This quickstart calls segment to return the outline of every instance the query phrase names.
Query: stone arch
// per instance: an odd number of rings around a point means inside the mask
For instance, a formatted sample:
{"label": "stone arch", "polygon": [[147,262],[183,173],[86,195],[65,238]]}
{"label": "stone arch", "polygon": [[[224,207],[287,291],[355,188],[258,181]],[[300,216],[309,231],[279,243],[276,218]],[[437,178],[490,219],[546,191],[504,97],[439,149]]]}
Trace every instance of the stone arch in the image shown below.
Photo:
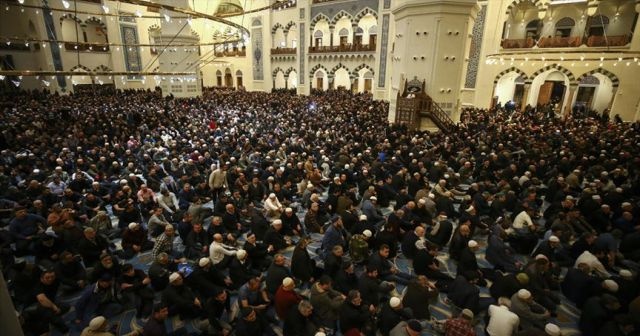
{"label": "stone arch", "polygon": [[285,27],[284,25],[284,29],[285,33],[288,33],[291,28],[296,26],[296,24],[292,21],[290,21]]}
{"label": "stone arch", "polygon": [[257,17],[252,20],[252,26],[261,26],[262,24],[262,22],[260,18]]}
{"label": "stone arch", "polygon": [[72,20],[76,22],[78,24],[83,27],[87,25],[86,24],[76,16],[72,14],[68,13],[69,14],[65,14],[60,17],[60,23],[63,24],[61,23],[65,20]]}
{"label": "stone arch", "polygon": [[68,71],[72,72],[78,70],[83,70],[87,72],[87,73],[91,73],[91,70],[87,67],[83,65],[79,64],[73,67]]}
{"label": "stone arch", "polygon": [[292,71],[296,71],[295,68],[291,67],[289,67],[284,73],[285,77],[289,77],[289,76]]}
{"label": "stone arch", "polygon": [[327,75],[330,73],[325,66],[321,64],[318,64],[311,68],[309,75],[311,77],[313,77],[317,71],[321,69],[324,70]]}
{"label": "stone arch", "polygon": [[272,35],[276,34],[276,33],[278,29],[283,29],[284,31],[284,27],[279,23],[277,23],[272,27],[271,32]]}
{"label": "stone arch", "polygon": [[529,78],[533,79],[537,77],[537,76],[547,71],[552,70],[556,70],[566,75],[569,80],[570,85],[577,85],[578,82],[577,82],[575,77],[573,73],[569,70],[555,63],[554,63],[538,70]]}
{"label": "stone arch", "polygon": [[310,30],[312,31],[314,30],[317,23],[323,20],[326,20],[329,24],[330,20],[325,14],[321,13],[318,13],[310,22]]}
{"label": "stone arch", "polygon": [[620,83],[619,78],[613,73],[605,69],[601,68],[597,68],[587,72],[583,74],[578,78],[577,77],[576,83],[580,83],[585,77],[590,76],[596,73],[599,73],[607,77],[611,80],[613,88],[614,87],[618,87]]}
{"label": "stone arch", "polygon": [[284,70],[279,67],[276,67],[272,72],[272,76],[275,78],[278,72],[282,72],[285,73]]}
{"label": "stone arch", "polygon": [[84,25],[93,24],[99,25],[100,27],[106,31],[107,27],[105,23],[101,20],[97,18],[92,16],[84,22]]}
{"label": "stone arch", "polygon": [[377,20],[378,19],[378,15],[376,11],[368,7],[365,7],[358,13],[352,18],[352,25],[357,25],[360,20],[365,16],[369,14],[373,15],[376,19]]}
{"label": "stone arch", "polygon": [[329,23],[330,26],[335,26],[339,20],[343,18],[344,17],[348,17],[351,22],[353,22],[354,18],[353,15],[352,15],[344,10],[340,10],[336,15],[335,14]]}
{"label": "stone arch", "polygon": [[161,27],[157,24],[153,24],[147,28],[149,33],[159,32],[161,31]]}
{"label": "stone arch", "polygon": [[112,70],[108,67],[104,65],[100,64],[102,65],[97,66],[93,71],[94,72],[111,72]]}
{"label": "stone arch", "polygon": [[500,79],[501,78],[505,75],[511,72],[515,72],[519,74],[521,76],[525,78],[525,83],[530,82],[531,82],[531,79],[521,70],[515,67],[512,67],[502,71],[496,76],[494,80],[494,84],[497,84]]}
{"label": "stone arch", "polygon": [[330,72],[327,73],[331,76],[334,76],[336,71],[340,69],[341,68],[345,69],[347,72],[348,73],[352,74],[349,69],[348,67],[341,63],[338,64],[332,68]]}
{"label": "stone arch", "polygon": [[355,68],[352,72],[351,74],[353,78],[354,76],[356,79],[359,75],[360,70],[365,69],[366,69],[375,75],[375,72],[373,68],[368,65],[363,63]]}
{"label": "stone arch", "polygon": [[520,4],[524,2],[528,2],[531,3],[539,9],[537,10],[541,10],[545,8],[545,6],[543,2],[543,0],[515,0],[507,7],[506,14],[510,15],[512,10]]}

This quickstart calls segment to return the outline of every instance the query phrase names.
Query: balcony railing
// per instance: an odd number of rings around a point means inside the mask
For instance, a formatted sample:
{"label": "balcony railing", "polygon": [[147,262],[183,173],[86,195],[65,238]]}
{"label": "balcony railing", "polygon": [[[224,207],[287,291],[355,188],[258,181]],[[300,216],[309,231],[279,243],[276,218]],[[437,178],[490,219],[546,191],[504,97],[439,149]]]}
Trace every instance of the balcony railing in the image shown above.
{"label": "balcony railing", "polygon": [[570,36],[568,37],[542,37],[538,42],[538,46],[541,48],[558,48],[575,47],[579,47],[582,43],[582,38],[578,36]]}
{"label": "balcony railing", "polygon": [[631,40],[631,35],[620,35],[618,36],[607,36],[605,39],[605,36],[591,36],[586,39],[587,46],[592,47],[623,46],[627,45]]}
{"label": "balcony railing", "polygon": [[242,57],[246,56],[246,50],[229,50],[227,51],[216,51],[215,54],[216,57]]}
{"label": "balcony railing", "polygon": [[372,52],[376,50],[376,45],[374,44],[365,45],[355,44],[344,44],[346,45],[330,46],[321,46],[309,47],[309,53],[330,53],[351,52]]}
{"label": "balcony railing", "polygon": [[526,39],[507,39],[503,40],[501,44],[503,48],[507,49],[526,48],[530,48],[534,46],[536,41],[532,38],[528,38]]}
{"label": "balcony railing", "polygon": [[110,49],[108,44],[88,43],[72,43],[68,42],[66,43],[65,44],[65,49],[69,51],[79,51],[100,52],[108,52]]}
{"label": "balcony railing", "polygon": [[276,48],[272,48],[271,50],[271,54],[274,55],[275,55],[296,54],[297,50],[297,48],[285,48],[280,47]]}
{"label": "balcony railing", "polygon": [[533,38],[521,39],[504,39],[501,43],[502,48],[507,49],[532,48],[537,45],[540,48],[570,48],[578,47],[584,44],[589,47],[619,47],[627,45],[631,42],[631,35],[619,35],[617,36],[592,36],[584,38],[579,36],[561,37],[545,37],[541,38],[536,42]]}

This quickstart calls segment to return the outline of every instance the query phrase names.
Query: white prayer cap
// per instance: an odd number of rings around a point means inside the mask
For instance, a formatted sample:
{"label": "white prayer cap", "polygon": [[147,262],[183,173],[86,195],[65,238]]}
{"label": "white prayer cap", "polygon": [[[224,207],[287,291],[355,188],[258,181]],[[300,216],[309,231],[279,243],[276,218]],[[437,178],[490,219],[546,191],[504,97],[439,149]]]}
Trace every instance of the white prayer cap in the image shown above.
{"label": "white prayer cap", "polygon": [[210,258],[206,257],[204,257],[200,259],[198,264],[199,264],[200,267],[204,267],[210,263]]}
{"label": "white prayer cap", "polygon": [[392,297],[389,301],[389,303],[392,308],[396,308],[400,306],[401,302],[401,300],[400,299],[396,297]]}
{"label": "white prayer cap", "polygon": [[479,246],[478,245],[478,243],[474,240],[470,240],[468,243],[468,247],[472,247],[471,248]]}
{"label": "white prayer cap", "polygon": [[552,336],[560,336],[561,334],[560,329],[557,325],[550,323],[549,323],[545,325],[545,331],[547,335]]}
{"label": "white prayer cap", "polygon": [[367,220],[367,216],[363,214],[359,216],[359,220],[362,221],[363,221]]}
{"label": "white prayer cap", "polygon": [[619,286],[614,280],[608,279],[606,280],[604,280],[603,284],[605,288],[611,292],[615,293],[618,291],[619,287]]}
{"label": "white prayer cap", "polygon": [[367,237],[368,238],[370,238],[372,236],[372,232],[371,231],[367,229],[368,230],[364,230],[363,233],[363,235]]}
{"label": "white prayer cap", "polygon": [[236,257],[241,260],[245,258],[247,254],[248,253],[244,250],[238,250],[236,253]]}
{"label": "white prayer cap", "polygon": [[520,289],[517,293],[518,298],[525,300],[531,297],[531,292],[525,289]]}
{"label": "white prayer cap", "polygon": [[560,242],[560,240],[557,236],[553,235],[549,237],[549,241],[552,242],[556,243]]}
{"label": "white prayer cap", "polygon": [[174,272],[169,276],[169,282],[172,283],[177,280],[177,279],[181,277],[180,273]]}
{"label": "white prayer cap", "polygon": [[622,278],[627,279],[631,279],[633,276],[632,272],[630,270],[624,269],[622,270],[620,270],[619,274]]}

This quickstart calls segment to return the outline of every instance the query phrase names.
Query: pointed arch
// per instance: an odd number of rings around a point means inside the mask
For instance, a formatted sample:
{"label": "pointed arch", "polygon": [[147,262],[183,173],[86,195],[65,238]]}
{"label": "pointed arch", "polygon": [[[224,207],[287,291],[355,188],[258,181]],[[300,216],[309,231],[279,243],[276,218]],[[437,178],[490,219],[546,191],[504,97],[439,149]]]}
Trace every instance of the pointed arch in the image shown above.
{"label": "pointed arch", "polygon": [[332,76],[334,76],[336,71],[340,69],[341,68],[346,69],[344,70],[348,71],[346,72],[351,74],[351,72],[348,67],[341,63],[338,64],[332,68],[332,70],[328,73]]}
{"label": "pointed arch", "polygon": [[292,27],[296,27],[296,24],[292,21],[291,21],[284,26],[284,32],[286,33],[290,32],[289,31]]}
{"label": "pointed arch", "polygon": [[104,65],[100,64],[102,65],[97,66],[93,71],[94,72],[111,72],[112,70],[108,67]]}
{"label": "pointed arch", "polygon": [[507,69],[502,71],[496,76],[494,80],[494,84],[497,84],[500,79],[505,75],[511,72],[515,72],[517,73],[525,79],[525,84],[528,80],[530,82],[531,80],[523,71],[515,67],[511,67]]}
{"label": "pointed arch", "polygon": [[569,80],[569,84],[572,85],[577,85],[578,82],[577,82],[575,77],[573,73],[569,70],[556,63],[554,63],[538,70],[531,76],[531,80],[535,78],[539,75],[547,71],[552,70],[556,70],[566,75]]}
{"label": "pointed arch", "polygon": [[373,15],[376,19],[377,20],[378,19],[378,15],[376,11],[368,7],[365,7],[358,13],[353,17],[352,22],[353,25],[357,25],[361,19],[365,16],[369,14]]}
{"label": "pointed arch", "polygon": [[298,72],[294,69],[296,68],[290,67],[284,72],[285,77],[289,77],[290,73],[295,71]]}
{"label": "pointed arch", "polygon": [[311,68],[309,75],[311,77],[313,77],[318,70],[322,69],[327,74],[329,74],[329,72],[325,66],[321,64],[318,64]]}
{"label": "pointed arch", "polygon": [[277,67],[273,70],[272,75],[275,78],[277,76],[278,72],[283,72],[284,75],[284,70],[283,70],[279,67]]}
{"label": "pointed arch", "polygon": [[601,68],[597,68],[584,73],[581,76],[577,78],[576,83],[580,83],[585,77],[590,76],[596,73],[599,73],[607,77],[611,80],[613,88],[614,87],[618,87],[620,83],[619,78],[613,73],[605,69]]}
{"label": "pointed arch", "polygon": [[344,10],[341,10],[335,15],[333,17],[330,22],[329,21],[330,26],[335,26],[339,20],[343,18],[343,17],[347,17],[349,20],[353,22],[353,15],[352,15]]}
{"label": "pointed arch", "polygon": [[354,77],[359,77],[359,74],[360,70],[365,69],[366,69],[375,75],[375,72],[373,68],[368,65],[363,63],[355,68],[354,69],[351,74],[353,78]]}
{"label": "pointed arch", "polygon": [[271,31],[272,35],[276,34],[276,33],[278,29],[283,29],[284,31],[284,27],[279,23],[277,23],[272,27]]}
{"label": "pointed arch", "polygon": [[85,26],[91,24],[99,25],[102,29],[106,30],[107,28],[106,24],[101,20],[97,18],[92,16],[84,22]]}
{"label": "pointed arch", "polygon": [[88,73],[89,73],[92,71],[87,67],[83,65],[79,64],[73,67],[68,71],[72,72],[78,70],[83,70]]}
{"label": "pointed arch", "polygon": [[315,27],[317,23],[323,20],[326,20],[328,24],[330,21],[330,19],[324,14],[322,13],[318,13],[310,22],[310,29],[311,31],[315,30]]}
{"label": "pointed arch", "polygon": [[70,14],[65,14],[60,17],[60,23],[63,24],[61,23],[65,20],[72,20],[74,21],[81,26],[84,27],[85,25],[78,17],[74,15],[69,13]]}

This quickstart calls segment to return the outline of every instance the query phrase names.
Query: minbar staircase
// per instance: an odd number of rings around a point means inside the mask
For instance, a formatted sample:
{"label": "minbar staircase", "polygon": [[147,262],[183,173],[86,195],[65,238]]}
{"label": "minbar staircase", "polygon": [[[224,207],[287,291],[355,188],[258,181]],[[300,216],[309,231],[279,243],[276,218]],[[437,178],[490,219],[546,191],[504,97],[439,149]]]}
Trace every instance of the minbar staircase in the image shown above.
{"label": "minbar staircase", "polygon": [[430,105],[429,103],[428,106],[423,106],[423,108],[420,112],[420,117],[427,117],[431,119],[440,129],[444,133],[449,134],[454,130],[455,126],[454,122],[444,110],[427,95],[427,97],[430,101]]}
{"label": "minbar staircase", "polygon": [[398,92],[396,106],[395,123],[405,124],[410,129],[419,129],[421,125],[421,119],[424,117],[428,118],[444,133],[449,134],[455,129],[455,125],[453,121],[443,109],[429,96],[425,93],[425,81],[419,81],[415,76],[413,81],[405,81],[405,85],[404,90]]}

